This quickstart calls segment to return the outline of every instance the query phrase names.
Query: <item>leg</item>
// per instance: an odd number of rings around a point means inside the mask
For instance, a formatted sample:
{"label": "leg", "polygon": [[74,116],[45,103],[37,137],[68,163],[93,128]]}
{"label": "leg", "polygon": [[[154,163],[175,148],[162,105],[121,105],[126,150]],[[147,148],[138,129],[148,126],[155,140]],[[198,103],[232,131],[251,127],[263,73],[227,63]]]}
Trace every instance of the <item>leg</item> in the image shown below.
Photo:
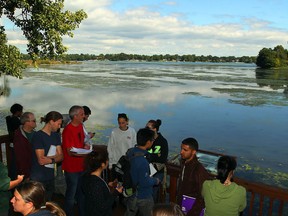
{"label": "leg", "polygon": [[74,216],[74,207],[75,197],[77,189],[78,179],[78,173],[73,173],[65,172],[66,188],[65,196],[64,209],[66,213],[67,216]]}
{"label": "leg", "polygon": [[159,199],[160,191],[161,185],[164,177],[164,173],[162,172],[157,172],[153,177],[157,178],[162,182],[159,185],[154,185],[153,188],[153,195],[154,203],[158,203]]}
{"label": "leg", "polygon": [[126,210],[124,216],[136,216],[136,215],[138,211],[137,202],[137,198],[135,197],[129,197],[128,199],[127,197],[126,204]]}
{"label": "leg", "polygon": [[84,216],[85,214],[85,198],[82,188],[82,180],[83,172],[79,172],[81,173],[78,173],[78,181],[76,193],[76,198],[78,209],[78,215],[80,216]]}
{"label": "leg", "polygon": [[151,197],[152,198],[138,200],[137,203],[138,209],[139,207],[140,216],[145,216],[152,215],[152,212],[154,204],[153,198]]}
{"label": "leg", "polygon": [[54,178],[53,180],[42,182],[43,185],[45,189],[46,193],[45,192],[46,200],[46,201],[50,201],[52,200],[52,196],[55,190],[55,185]]}

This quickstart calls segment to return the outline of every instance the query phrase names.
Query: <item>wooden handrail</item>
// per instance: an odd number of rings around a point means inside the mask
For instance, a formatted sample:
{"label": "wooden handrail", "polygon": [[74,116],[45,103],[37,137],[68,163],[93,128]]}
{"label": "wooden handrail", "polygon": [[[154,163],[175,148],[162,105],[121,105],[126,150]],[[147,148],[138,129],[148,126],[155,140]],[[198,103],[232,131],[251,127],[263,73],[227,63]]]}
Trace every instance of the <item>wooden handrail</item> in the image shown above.
{"label": "wooden handrail", "polygon": [[[244,215],[247,215],[251,216],[256,215],[262,216],[260,215],[266,215],[270,216],[275,215],[281,216],[287,215],[288,211],[288,190],[286,189],[268,185],[261,183],[253,182],[240,178],[234,177],[234,181],[238,184],[246,188],[248,200],[247,207]],[[168,189],[169,193],[169,198],[170,202],[176,202],[177,189],[177,185],[178,179],[180,172],[180,166],[174,164],[168,163],[166,164],[167,170],[167,174],[170,178],[170,184]]]}

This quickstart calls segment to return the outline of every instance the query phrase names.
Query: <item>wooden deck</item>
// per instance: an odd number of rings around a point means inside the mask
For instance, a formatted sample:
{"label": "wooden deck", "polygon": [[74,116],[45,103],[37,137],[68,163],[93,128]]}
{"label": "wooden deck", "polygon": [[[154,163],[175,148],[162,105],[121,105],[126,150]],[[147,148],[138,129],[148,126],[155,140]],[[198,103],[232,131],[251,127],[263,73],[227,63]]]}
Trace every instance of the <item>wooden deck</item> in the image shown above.
{"label": "wooden deck", "polygon": [[[288,190],[281,188],[256,182],[251,182],[247,180],[235,177],[235,182],[242,186],[246,188],[247,192],[248,200],[247,207],[243,215],[254,216],[265,216],[270,216],[274,215],[283,216],[288,216]],[[177,181],[179,176],[180,170],[179,166],[168,162],[167,167],[167,179],[169,179],[167,191],[168,192],[167,197],[162,197],[162,200],[167,200],[171,202],[175,202],[176,198]],[[0,151],[0,160],[6,164],[10,162],[9,147],[10,142],[8,135],[3,135],[5,136],[0,136],[0,142],[1,146]],[[124,215],[125,209],[120,203],[114,209],[114,215],[119,216]],[[64,201],[65,197],[60,194],[54,194],[53,200],[63,206]],[[104,146],[99,148],[105,148]],[[75,213],[77,210],[75,207]]]}

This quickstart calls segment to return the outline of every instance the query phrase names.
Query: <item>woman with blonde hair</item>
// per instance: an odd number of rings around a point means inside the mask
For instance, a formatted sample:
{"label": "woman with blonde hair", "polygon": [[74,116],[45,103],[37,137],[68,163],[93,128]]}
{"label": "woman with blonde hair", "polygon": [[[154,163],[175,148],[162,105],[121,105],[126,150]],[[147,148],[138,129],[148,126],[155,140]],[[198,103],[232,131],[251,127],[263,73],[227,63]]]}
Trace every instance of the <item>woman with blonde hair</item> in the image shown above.
{"label": "woman with blonde hair", "polygon": [[15,188],[13,199],[12,197],[11,202],[15,212],[18,212],[25,216],[64,216],[66,215],[64,211],[56,204],[51,202],[46,202],[45,195],[45,190],[43,186],[40,182],[32,181],[27,181],[29,182],[24,182]]}

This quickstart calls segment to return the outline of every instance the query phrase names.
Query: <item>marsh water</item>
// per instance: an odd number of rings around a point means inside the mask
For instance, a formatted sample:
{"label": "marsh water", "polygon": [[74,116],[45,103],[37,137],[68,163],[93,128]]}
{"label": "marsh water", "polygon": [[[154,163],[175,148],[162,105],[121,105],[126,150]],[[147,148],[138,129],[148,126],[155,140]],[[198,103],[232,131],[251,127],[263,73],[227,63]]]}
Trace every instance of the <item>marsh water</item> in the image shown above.
{"label": "marsh water", "polygon": [[[222,64],[203,63],[133,62],[100,62],[88,61],[80,64],[44,66],[26,69],[22,80],[11,77],[1,77],[1,88],[4,92],[0,99],[1,121],[0,130],[1,134],[6,134],[6,129],[4,117],[9,114],[9,108],[14,103],[21,103],[24,107],[24,111],[33,111],[38,119],[51,110],[56,110],[62,113],[68,113],[69,108],[74,104],[90,106],[92,114],[86,124],[90,131],[96,132],[95,144],[106,144],[112,128],[117,126],[117,113],[127,113],[130,119],[130,125],[137,130],[145,125],[149,119],[162,119],[162,125],[159,130],[169,142],[170,156],[179,152],[181,140],[188,137],[194,137],[199,141],[200,149],[236,156],[238,163],[236,175],[249,179],[288,188],[288,150],[287,146],[288,142],[288,70],[260,70],[253,64],[232,63]],[[43,127],[39,122],[37,129]]]}

